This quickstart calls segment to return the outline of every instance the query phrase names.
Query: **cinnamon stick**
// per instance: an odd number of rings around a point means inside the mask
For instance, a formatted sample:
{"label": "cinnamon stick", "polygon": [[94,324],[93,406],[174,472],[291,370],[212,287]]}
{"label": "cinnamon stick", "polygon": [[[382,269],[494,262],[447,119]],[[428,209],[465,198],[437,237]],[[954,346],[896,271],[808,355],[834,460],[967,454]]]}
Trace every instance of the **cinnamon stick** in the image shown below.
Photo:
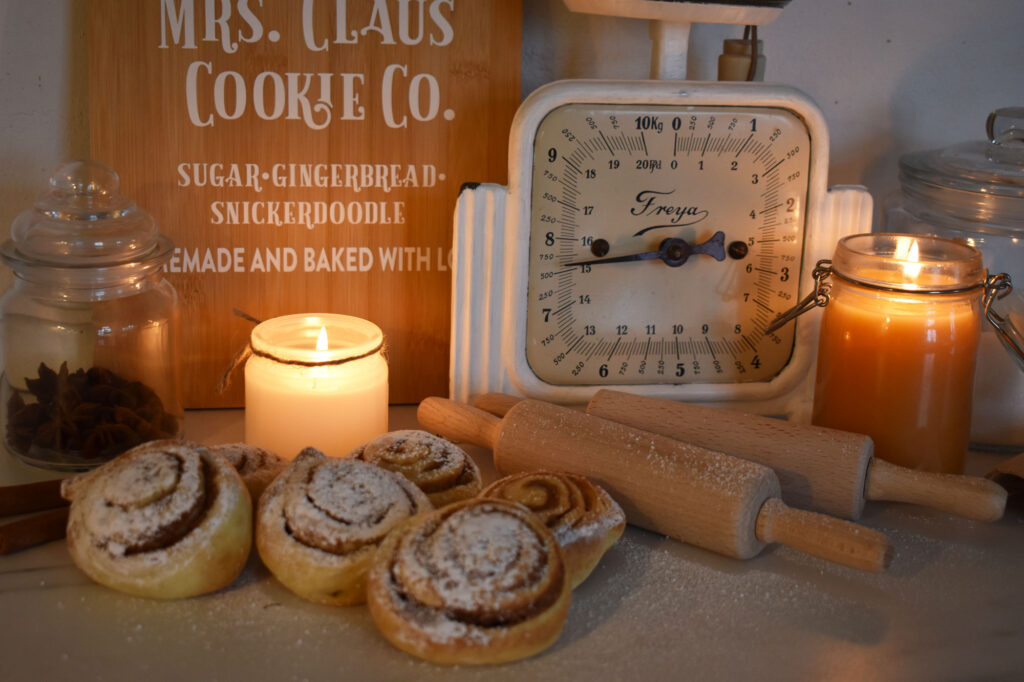
{"label": "cinnamon stick", "polygon": [[0,486],[0,517],[9,516],[65,506],[70,503],[60,496],[61,478],[39,482],[6,486]]}
{"label": "cinnamon stick", "polygon": [[29,547],[59,539],[65,536],[69,511],[69,507],[63,507],[28,516],[0,526],[0,555],[8,554]]}

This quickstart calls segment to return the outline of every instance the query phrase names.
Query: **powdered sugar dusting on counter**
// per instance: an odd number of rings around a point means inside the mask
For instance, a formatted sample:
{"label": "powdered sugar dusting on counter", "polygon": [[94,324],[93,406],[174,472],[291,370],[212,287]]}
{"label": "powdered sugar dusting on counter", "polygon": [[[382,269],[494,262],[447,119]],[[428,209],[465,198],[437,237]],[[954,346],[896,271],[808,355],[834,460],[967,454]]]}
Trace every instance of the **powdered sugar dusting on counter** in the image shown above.
{"label": "powdered sugar dusting on counter", "polygon": [[[306,602],[277,583],[253,554],[242,576],[227,589],[198,598],[161,602],[132,597],[95,585],[72,565],[63,543],[54,543],[0,558],[0,612],[17,615],[0,619],[0,677],[12,680],[233,680],[242,678],[283,680],[348,679],[513,682],[525,680],[674,679],[685,673],[701,680],[894,679],[1017,679],[1024,666],[1021,649],[1024,596],[1018,573],[1024,562],[1024,513],[1015,508],[1000,523],[982,524],[894,504],[870,508],[863,522],[891,536],[897,553],[887,573],[871,574],[838,567],[785,548],[771,548],[750,561],[737,561],[630,527],[575,594],[566,627],[559,641],[543,655],[513,664],[485,668],[436,666],[397,651],[380,636],[364,607],[328,607]],[[472,448],[488,480],[495,479],[488,451]],[[411,408],[392,408],[394,425],[415,424]],[[223,410],[200,415],[222,431]],[[199,439],[203,433],[191,413],[185,428]]]}
{"label": "powdered sugar dusting on counter", "polygon": [[[276,583],[254,555],[240,578],[227,589],[201,598],[162,602],[130,597],[93,584],[72,566],[61,542],[0,558],[0,606],[7,614],[34,613],[31,619],[3,619],[4,650],[9,653],[0,667],[6,679],[123,679],[145,673],[153,681],[195,678],[230,680],[247,670],[258,679],[288,680],[353,678],[438,680],[631,679],[640,674],[668,679],[682,670],[699,671],[701,679],[785,679],[850,675],[862,679],[891,679],[893,661],[927,679],[971,678],[967,671],[993,673],[987,677],[1012,679],[1019,670],[1019,615],[1024,607],[1024,596],[1014,588],[1024,552],[1019,542],[1024,524],[1019,514],[997,525],[978,524],[927,511],[913,514],[894,508],[871,515],[870,523],[891,535],[898,549],[891,570],[878,576],[836,567],[782,547],[741,563],[631,527],[577,592],[560,642],[542,656],[510,665],[483,669],[435,666],[398,652],[379,636],[364,607],[324,607],[301,600]],[[999,655],[971,658],[980,651]]]}

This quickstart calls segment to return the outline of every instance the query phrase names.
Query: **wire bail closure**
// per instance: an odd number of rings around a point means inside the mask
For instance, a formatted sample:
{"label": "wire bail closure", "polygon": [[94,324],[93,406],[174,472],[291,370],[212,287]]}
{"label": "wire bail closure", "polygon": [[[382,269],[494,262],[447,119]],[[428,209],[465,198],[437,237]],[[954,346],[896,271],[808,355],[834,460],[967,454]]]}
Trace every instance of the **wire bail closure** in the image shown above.
{"label": "wire bail closure", "polygon": [[[1013,291],[1011,277],[1006,273],[987,276],[983,288],[982,302],[985,319],[992,325],[1005,349],[1013,356],[1022,370],[1024,370],[1024,334],[1011,319],[1009,314],[1002,314],[995,309],[996,302],[1008,296]],[[823,259],[818,262],[812,273],[815,281],[815,288],[793,307],[782,313],[766,327],[765,334],[773,333],[806,312],[818,307],[826,307],[830,301],[831,284],[827,281],[834,273],[831,260]]]}
{"label": "wire bail closure", "polygon": [[1010,276],[1005,273],[990,276],[986,279],[983,297],[983,308],[985,317],[995,330],[1004,347],[1014,358],[1022,370],[1024,370],[1024,337],[1021,332],[1010,318],[1009,314],[1003,315],[996,311],[994,306],[995,302],[1008,296],[1012,290],[1012,282]]}
{"label": "wire bail closure", "polygon": [[813,290],[793,307],[782,313],[771,323],[765,328],[765,334],[773,333],[802,314],[817,307],[825,307],[830,301],[831,284],[826,281],[833,274],[832,263],[831,259],[823,259],[818,261],[812,273],[815,281],[815,286]]}

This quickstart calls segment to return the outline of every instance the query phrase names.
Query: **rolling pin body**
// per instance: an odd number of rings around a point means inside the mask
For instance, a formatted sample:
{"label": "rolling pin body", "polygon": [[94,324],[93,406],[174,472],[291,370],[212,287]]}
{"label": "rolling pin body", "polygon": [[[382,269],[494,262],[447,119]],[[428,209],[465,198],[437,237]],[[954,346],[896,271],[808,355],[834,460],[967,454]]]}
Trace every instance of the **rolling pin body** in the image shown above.
{"label": "rolling pin body", "polygon": [[586,476],[605,487],[623,508],[630,523],[736,558],[747,559],[759,553],[767,542],[779,541],[825,559],[867,570],[881,570],[888,562],[889,545],[883,534],[823,515],[787,508],[779,499],[779,481],[768,467],[550,404],[529,399],[515,404],[501,420],[484,411],[439,398],[428,398],[421,403],[417,416],[424,427],[452,439],[473,443],[493,450],[496,468],[503,474],[542,469],[554,469]]}
{"label": "rolling pin body", "polygon": [[[873,458],[873,443],[869,437],[821,427],[799,425],[777,419],[608,390],[599,390],[586,408],[589,414],[760,463],[772,468],[780,479],[783,499],[797,507],[817,510],[850,519],[860,518],[866,500],[887,500],[926,505],[971,519],[990,521],[1001,519],[1006,501],[1006,491],[991,481],[982,478],[914,471]],[[507,403],[499,409],[509,409]]]}

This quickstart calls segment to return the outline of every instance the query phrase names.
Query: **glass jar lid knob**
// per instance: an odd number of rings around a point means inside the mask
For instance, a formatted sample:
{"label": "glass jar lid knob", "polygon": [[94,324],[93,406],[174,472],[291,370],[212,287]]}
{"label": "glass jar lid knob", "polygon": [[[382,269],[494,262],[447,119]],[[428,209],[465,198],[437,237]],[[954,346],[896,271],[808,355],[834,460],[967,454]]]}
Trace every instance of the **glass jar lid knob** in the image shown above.
{"label": "glass jar lid knob", "polygon": [[71,161],[57,169],[49,181],[50,191],[15,219],[11,228],[13,247],[19,257],[27,261],[68,267],[85,266],[99,267],[120,264],[144,258],[157,247],[159,236],[156,222],[131,199],[119,194],[119,175],[111,168],[97,161]]}
{"label": "glass jar lid knob", "polygon": [[1024,107],[1004,107],[990,113],[986,122],[986,130],[989,140],[992,144],[990,158],[998,162],[1024,165]]}

